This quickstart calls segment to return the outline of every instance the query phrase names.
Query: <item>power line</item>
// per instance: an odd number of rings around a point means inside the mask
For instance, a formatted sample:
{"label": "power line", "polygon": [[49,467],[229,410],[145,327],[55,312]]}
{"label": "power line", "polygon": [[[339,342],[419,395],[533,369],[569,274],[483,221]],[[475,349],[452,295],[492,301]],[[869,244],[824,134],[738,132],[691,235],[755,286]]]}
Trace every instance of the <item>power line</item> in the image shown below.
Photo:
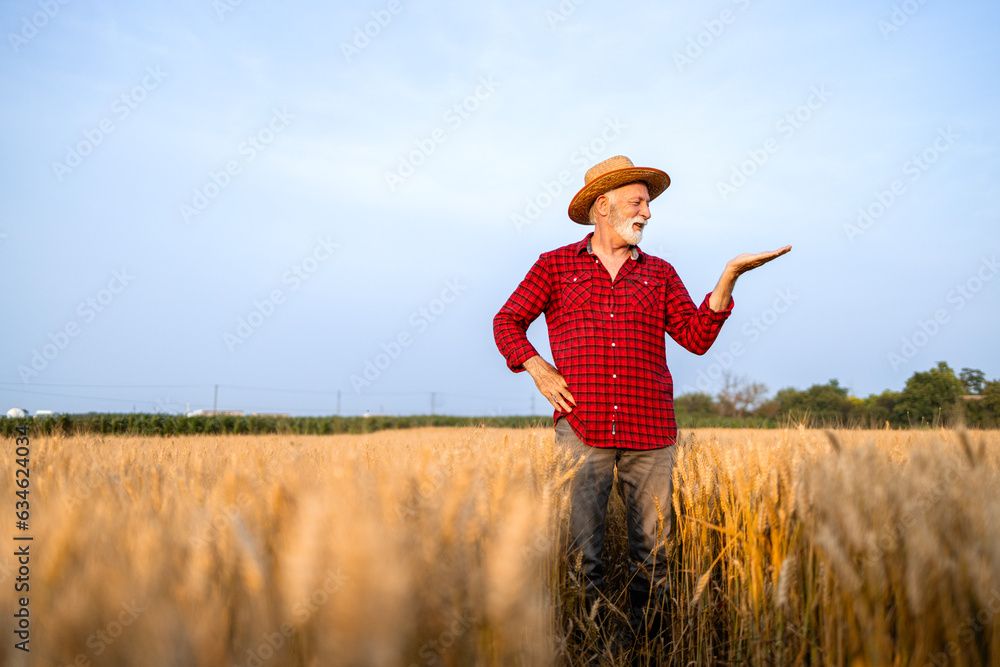
{"label": "power line", "polygon": [[[150,403],[154,404],[157,402],[143,399],[125,399],[114,397],[97,396],[87,395],[68,394],[49,392],[39,392],[27,390],[18,390],[17,393],[22,393],[49,396],[55,396],[82,399],[93,399],[129,403]],[[0,392],[10,392],[10,390],[0,388]]]}
{"label": "power line", "polygon": [[[42,394],[44,392],[33,392],[22,387],[49,387],[90,388],[167,389],[220,387],[234,389],[279,393],[341,396],[341,390],[315,390],[221,384],[94,384],[50,383],[42,383],[0,382],[0,392],[15,390],[5,389],[2,385],[15,386],[19,392]],[[447,396],[481,400],[524,401],[524,397],[502,396],[485,396],[462,393],[433,392],[443,397]],[[418,396],[427,395],[428,391],[404,391],[400,392],[365,392],[357,397],[406,396]],[[86,398],[102,398],[97,396],[60,394],[53,393],[48,395],[66,396]]]}
{"label": "power line", "polygon": [[[183,388],[194,389],[196,394],[203,394],[203,390],[214,386],[205,384],[174,385],[124,384],[77,384],[43,383],[33,384],[0,382],[0,396],[7,396],[7,400],[19,401],[18,396],[43,396],[55,398],[70,398],[78,401],[109,402],[124,404],[151,406],[154,412],[183,413],[181,406],[168,398],[139,398],[134,395],[137,389],[164,388]],[[285,394],[301,394],[336,397],[336,414],[342,415],[342,398],[349,405],[390,397],[425,397],[430,399],[431,415],[437,414],[443,406],[455,401],[464,406],[459,412],[467,412],[475,407],[467,401],[496,401],[494,408],[488,411],[492,414],[517,413],[520,409],[516,407],[527,403],[531,406],[529,414],[534,414],[534,399],[523,396],[480,396],[456,393],[420,391],[369,393],[343,396],[342,390],[300,390],[220,384],[216,386],[240,391],[263,392]],[[248,396],[237,398],[236,403],[247,412],[289,412],[288,399],[274,398],[266,400],[270,405],[265,409],[258,407],[261,403]],[[409,400],[399,404],[391,400],[390,412],[394,414],[411,414],[415,405]],[[87,390],[98,389],[132,389],[125,397],[91,393]],[[192,401],[188,403],[196,408],[218,410],[217,393],[210,404]],[[48,387],[77,389],[80,393],[70,393],[63,391],[38,391],[36,387]],[[304,407],[313,412],[317,406],[294,405],[293,412]],[[385,412],[380,404],[379,413]],[[231,394],[228,402],[234,402]]]}
{"label": "power line", "polygon": [[[323,395],[338,395],[341,390],[314,390],[292,389],[275,388],[220,384],[219,386],[228,388],[248,390],[284,393],[318,394]],[[382,393],[367,392],[358,396],[380,396],[403,395],[423,395],[427,393],[426,391],[412,391],[408,392],[380,392]]]}
{"label": "power line", "polygon": [[28,384],[23,382],[0,382],[0,385],[31,386],[40,387],[79,387],[102,388],[174,388],[197,387],[207,387],[211,384],[77,384],[55,383],[33,383]]}

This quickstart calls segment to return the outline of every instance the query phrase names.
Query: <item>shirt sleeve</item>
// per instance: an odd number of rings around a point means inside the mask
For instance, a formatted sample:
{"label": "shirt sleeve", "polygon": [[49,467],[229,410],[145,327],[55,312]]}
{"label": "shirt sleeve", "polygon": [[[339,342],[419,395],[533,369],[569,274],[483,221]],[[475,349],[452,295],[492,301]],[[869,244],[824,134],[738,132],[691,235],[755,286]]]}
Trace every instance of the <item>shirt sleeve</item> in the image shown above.
{"label": "shirt sleeve", "polygon": [[731,297],[726,309],[717,312],[711,309],[709,304],[711,292],[706,295],[700,306],[696,306],[676,272],[671,268],[665,293],[666,305],[666,319],[665,330],[677,343],[694,354],[703,355],[708,351],[720,333],[723,324],[732,312],[734,301]]}
{"label": "shirt sleeve", "polygon": [[493,323],[495,341],[500,352],[506,360],[508,367],[515,372],[524,372],[523,362],[537,354],[535,349],[528,340],[526,333],[529,326],[549,305],[551,294],[550,276],[544,257],[540,256],[520,284],[495,317]]}

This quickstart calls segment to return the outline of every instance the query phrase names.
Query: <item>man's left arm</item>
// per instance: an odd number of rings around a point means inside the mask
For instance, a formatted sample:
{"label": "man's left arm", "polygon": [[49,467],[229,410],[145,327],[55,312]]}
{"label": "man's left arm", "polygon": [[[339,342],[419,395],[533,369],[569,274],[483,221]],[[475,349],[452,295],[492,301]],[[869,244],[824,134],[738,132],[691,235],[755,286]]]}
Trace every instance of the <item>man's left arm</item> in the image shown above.
{"label": "man's left arm", "polygon": [[716,311],[710,307],[711,294],[705,296],[699,305],[694,302],[676,272],[671,267],[666,285],[665,302],[665,331],[680,345],[694,354],[702,355],[706,353],[718,336],[723,324],[730,315],[733,305],[732,299],[727,296],[726,308]]}
{"label": "man's left arm", "polygon": [[743,254],[728,262],[713,292],[706,296],[700,306],[696,307],[675,271],[667,286],[666,301],[666,332],[684,348],[698,355],[705,354],[717,338],[725,321],[729,316],[734,305],[732,295],[736,280],[744,273],[790,251],[791,245],[775,251],[755,254]]}

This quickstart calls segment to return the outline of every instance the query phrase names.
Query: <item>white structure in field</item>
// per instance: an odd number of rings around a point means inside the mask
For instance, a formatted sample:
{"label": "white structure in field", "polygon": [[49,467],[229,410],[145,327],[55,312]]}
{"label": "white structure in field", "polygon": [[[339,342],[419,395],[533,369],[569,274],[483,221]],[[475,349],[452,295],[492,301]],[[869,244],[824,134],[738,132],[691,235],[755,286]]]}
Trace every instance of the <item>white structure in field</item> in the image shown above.
{"label": "white structure in field", "polygon": [[205,416],[207,417],[224,416],[241,417],[245,416],[244,411],[238,410],[217,410],[219,411],[196,409],[198,410],[186,412],[186,416],[189,417]]}
{"label": "white structure in field", "polygon": [[36,418],[45,417],[49,417],[54,416],[54,412],[50,410],[36,410],[34,417]]}
{"label": "white structure in field", "polygon": [[27,416],[27,412],[23,409],[14,407],[8,410],[6,414],[7,418],[22,418]]}

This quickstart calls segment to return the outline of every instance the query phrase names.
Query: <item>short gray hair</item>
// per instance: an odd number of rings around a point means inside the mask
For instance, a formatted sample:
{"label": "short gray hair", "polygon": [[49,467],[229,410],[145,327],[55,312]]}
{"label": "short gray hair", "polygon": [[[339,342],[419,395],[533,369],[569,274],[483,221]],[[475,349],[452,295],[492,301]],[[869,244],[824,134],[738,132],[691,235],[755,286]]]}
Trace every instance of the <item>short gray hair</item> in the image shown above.
{"label": "short gray hair", "polygon": [[609,200],[613,208],[616,204],[616,200],[613,194],[617,188],[604,192],[595,199],[590,208],[588,214],[588,222],[596,226],[596,212],[595,207],[598,199],[602,196],[606,196]]}

